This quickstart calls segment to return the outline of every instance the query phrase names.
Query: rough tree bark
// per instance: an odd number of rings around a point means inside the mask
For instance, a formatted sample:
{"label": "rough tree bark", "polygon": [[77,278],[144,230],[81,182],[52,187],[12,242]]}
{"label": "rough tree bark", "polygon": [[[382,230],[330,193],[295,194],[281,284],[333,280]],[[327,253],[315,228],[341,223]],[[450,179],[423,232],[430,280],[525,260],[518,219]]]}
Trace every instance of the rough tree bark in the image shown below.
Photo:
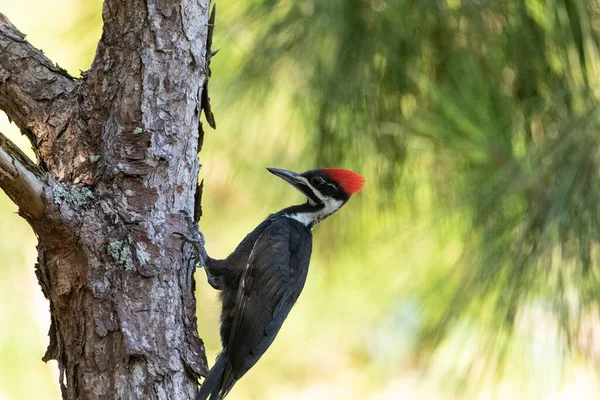
{"label": "rough tree bark", "polygon": [[203,137],[199,116],[208,99],[205,91],[210,53],[207,49],[209,0],[106,0],[103,9],[104,28],[92,67],[77,80],[67,74],[26,41],[23,35],[0,13],[0,107],[30,140],[38,159],[34,164],[0,133],[0,186],[14,202],[39,238],[36,271],[43,292],[49,301],[51,314],[50,341],[44,360],[58,360],[63,399],[192,399],[197,391],[197,378],[207,372],[204,348],[196,329],[192,250],[172,232],[193,232],[181,210],[192,216],[201,191],[196,182],[200,165],[197,156]]}

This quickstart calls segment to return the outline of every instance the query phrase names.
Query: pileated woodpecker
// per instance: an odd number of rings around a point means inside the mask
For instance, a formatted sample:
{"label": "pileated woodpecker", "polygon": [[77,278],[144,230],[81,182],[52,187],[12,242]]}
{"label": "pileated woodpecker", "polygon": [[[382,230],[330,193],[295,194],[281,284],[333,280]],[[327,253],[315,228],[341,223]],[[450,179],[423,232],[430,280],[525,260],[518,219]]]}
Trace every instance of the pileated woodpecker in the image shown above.
{"label": "pileated woodpecker", "polygon": [[292,185],[308,198],[305,204],[291,206],[271,215],[243,239],[232,254],[222,260],[213,259],[204,254],[204,262],[209,284],[220,291],[222,306],[220,332],[223,349],[201,387],[196,400],[219,400],[224,398],[240,378],[257,362],[274,340],[284,321],[301,292],[307,276],[312,246],[311,228],[341,208],[364,184],[364,177],[348,170],[331,168],[312,170],[300,174],[280,169],[268,168],[269,171]]}

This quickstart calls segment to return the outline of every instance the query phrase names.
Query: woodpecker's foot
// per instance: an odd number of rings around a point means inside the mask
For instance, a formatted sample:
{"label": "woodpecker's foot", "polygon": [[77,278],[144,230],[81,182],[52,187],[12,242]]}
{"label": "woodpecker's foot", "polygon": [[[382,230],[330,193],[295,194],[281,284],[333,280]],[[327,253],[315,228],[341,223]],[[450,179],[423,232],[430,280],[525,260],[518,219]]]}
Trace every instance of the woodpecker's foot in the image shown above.
{"label": "woodpecker's foot", "polygon": [[207,253],[205,247],[206,242],[204,236],[198,227],[195,221],[190,217],[188,213],[183,210],[179,212],[185,216],[186,222],[188,226],[188,231],[192,233],[189,235],[179,232],[173,232],[173,234],[181,237],[184,243],[189,243],[193,245],[194,251],[194,257],[198,262],[198,266],[205,266],[209,258]]}
{"label": "woodpecker's foot", "polygon": [[191,237],[187,235],[180,232],[173,232],[173,234],[181,237],[184,243],[188,243],[193,245],[194,251],[194,258],[199,261],[198,264],[200,267],[205,266],[206,262],[208,259],[208,255],[204,247],[205,243],[204,238],[201,232],[197,232],[196,237]]}

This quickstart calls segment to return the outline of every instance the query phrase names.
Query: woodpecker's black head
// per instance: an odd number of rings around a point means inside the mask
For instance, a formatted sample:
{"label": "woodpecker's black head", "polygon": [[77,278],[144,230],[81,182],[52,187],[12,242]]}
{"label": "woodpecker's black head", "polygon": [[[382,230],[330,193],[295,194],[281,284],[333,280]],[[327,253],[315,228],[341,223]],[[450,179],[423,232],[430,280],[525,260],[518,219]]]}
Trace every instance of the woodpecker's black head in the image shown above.
{"label": "woodpecker's black head", "polygon": [[362,176],[349,170],[332,168],[310,170],[300,174],[285,170],[273,168],[266,168],[272,173],[282,178],[304,194],[308,198],[308,203],[302,207],[296,207],[291,210],[289,216],[310,227],[314,225],[341,208],[349,199],[353,194],[361,190],[364,184],[365,180]]}

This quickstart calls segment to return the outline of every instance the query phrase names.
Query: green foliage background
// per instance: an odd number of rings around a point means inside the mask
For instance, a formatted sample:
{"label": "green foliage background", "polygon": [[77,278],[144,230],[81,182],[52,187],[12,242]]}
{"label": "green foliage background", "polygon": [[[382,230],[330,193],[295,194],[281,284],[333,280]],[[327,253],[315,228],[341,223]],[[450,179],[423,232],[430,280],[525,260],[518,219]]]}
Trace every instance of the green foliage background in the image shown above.
{"label": "green foliage background", "polygon": [[[219,129],[207,131],[201,158],[206,188],[202,223],[211,256],[226,256],[245,235],[269,213],[302,198],[263,169],[270,165],[299,171],[320,166],[339,166],[359,171],[367,177],[366,187],[341,212],[315,229],[315,248],[307,287],[271,350],[231,393],[231,399],[394,399],[520,398],[525,399],[599,398],[597,371],[600,359],[599,290],[599,140],[600,2],[596,0],[356,0],[338,1],[246,0],[219,3],[214,47],[222,49],[213,60],[210,90]],[[6,198],[0,198],[0,252],[4,261],[0,271],[0,399],[58,398],[54,374],[40,360],[46,342],[47,308],[33,278],[34,239]],[[101,1],[64,0],[56,3],[0,0],[0,8],[31,40],[75,76],[89,67],[101,29]],[[198,272],[199,329],[213,361],[218,351],[216,296]],[[1,130],[25,145],[14,128],[4,123]]]}

